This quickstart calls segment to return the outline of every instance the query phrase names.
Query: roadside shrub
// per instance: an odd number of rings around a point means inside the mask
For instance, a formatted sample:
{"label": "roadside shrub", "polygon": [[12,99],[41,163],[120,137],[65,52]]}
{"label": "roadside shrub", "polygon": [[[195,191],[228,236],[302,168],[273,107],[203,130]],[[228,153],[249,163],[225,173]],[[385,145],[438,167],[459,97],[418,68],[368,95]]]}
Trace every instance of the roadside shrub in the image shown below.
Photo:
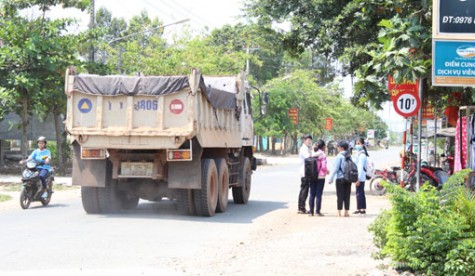
{"label": "roadside shrub", "polygon": [[389,194],[392,208],[384,212],[369,226],[369,231],[374,234],[373,242],[379,250],[375,257],[390,257],[396,270],[403,268],[431,275],[474,275],[475,267],[475,199],[473,193],[462,185],[470,170],[464,170],[450,177],[440,192],[428,184],[423,185],[419,193],[411,193],[398,186],[387,183],[383,183]]}

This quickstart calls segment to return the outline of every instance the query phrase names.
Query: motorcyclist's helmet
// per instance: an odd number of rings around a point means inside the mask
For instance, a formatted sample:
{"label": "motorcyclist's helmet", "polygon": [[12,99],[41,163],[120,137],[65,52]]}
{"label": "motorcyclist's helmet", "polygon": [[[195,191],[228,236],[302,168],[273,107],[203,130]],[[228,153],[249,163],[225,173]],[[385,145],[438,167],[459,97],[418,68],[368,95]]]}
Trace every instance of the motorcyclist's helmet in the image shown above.
{"label": "motorcyclist's helmet", "polygon": [[45,144],[46,146],[47,142],[47,141],[45,137],[44,136],[40,136],[39,138],[38,136],[37,143],[41,141],[43,141]]}

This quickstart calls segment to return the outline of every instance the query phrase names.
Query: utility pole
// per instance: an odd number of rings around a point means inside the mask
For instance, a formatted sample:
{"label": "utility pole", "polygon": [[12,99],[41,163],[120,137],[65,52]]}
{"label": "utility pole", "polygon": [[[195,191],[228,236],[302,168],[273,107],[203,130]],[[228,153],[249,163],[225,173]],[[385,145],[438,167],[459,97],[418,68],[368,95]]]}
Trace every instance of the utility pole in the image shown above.
{"label": "utility pole", "polygon": [[[95,0],[92,0],[91,7],[90,15],[89,30],[91,30],[95,28]],[[89,61],[94,64],[95,60],[94,56],[95,52],[92,40],[90,41],[89,50]]]}
{"label": "utility pole", "polygon": [[[252,48],[248,46],[246,48],[246,54],[249,55],[251,51],[252,49],[252,51],[257,50],[259,50],[259,47],[252,47]],[[250,63],[249,59],[247,56],[246,63],[246,69],[245,71],[246,75],[249,75],[249,71]]]}

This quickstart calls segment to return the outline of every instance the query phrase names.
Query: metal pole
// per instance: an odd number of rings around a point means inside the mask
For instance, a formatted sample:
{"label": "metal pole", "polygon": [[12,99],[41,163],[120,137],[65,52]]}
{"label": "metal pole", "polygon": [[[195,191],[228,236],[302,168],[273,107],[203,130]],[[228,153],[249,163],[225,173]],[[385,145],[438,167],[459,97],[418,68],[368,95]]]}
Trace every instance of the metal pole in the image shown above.
{"label": "metal pole", "polygon": [[405,165],[404,163],[406,152],[407,134],[407,121],[406,119],[405,125],[405,129],[403,133],[403,139],[402,144],[403,149],[401,158],[401,162],[400,179],[400,187],[403,188],[404,188],[404,178],[403,180],[404,173],[403,175]]}
{"label": "metal pole", "polygon": [[435,106],[434,108],[434,166],[438,167],[437,149],[437,114]]}
{"label": "metal pole", "polygon": [[[419,108],[418,113],[418,146],[417,161],[416,166],[417,164],[416,177],[416,192],[419,192],[419,188],[421,180],[420,174],[421,164],[421,148],[422,124],[422,108]],[[419,95],[421,102],[423,102],[422,95],[423,95],[422,91],[423,87],[423,80],[421,77],[419,80]]]}
{"label": "metal pole", "polygon": [[[91,7],[90,20],[89,24],[89,28],[90,30],[95,28],[95,0],[92,0]],[[95,62],[94,53],[95,52],[92,39],[91,38],[89,49],[89,60],[92,64],[93,63]]]}
{"label": "metal pole", "polygon": [[245,73],[246,71],[246,76],[249,75],[249,57],[248,57],[250,53],[250,48],[251,47],[247,46],[246,51],[247,56],[246,61],[246,68]]}

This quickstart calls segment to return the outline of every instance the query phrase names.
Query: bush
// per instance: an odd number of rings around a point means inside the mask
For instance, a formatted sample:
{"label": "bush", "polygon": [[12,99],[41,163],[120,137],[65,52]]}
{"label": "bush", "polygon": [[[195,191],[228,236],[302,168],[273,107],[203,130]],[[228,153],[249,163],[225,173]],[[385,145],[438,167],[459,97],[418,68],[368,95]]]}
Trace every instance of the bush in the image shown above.
{"label": "bush", "polygon": [[392,184],[383,183],[389,193],[392,208],[384,212],[369,226],[369,231],[374,234],[373,242],[379,250],[376,257],[391,257],[394,268],[409,268],[414,271],[432,275],[475,275],[475,199],[474,194],[462,185],[470,170],[464,170],[450,177],[442,190],[438,191],[430,185],[423,185],[420,193],[412,193]]}

